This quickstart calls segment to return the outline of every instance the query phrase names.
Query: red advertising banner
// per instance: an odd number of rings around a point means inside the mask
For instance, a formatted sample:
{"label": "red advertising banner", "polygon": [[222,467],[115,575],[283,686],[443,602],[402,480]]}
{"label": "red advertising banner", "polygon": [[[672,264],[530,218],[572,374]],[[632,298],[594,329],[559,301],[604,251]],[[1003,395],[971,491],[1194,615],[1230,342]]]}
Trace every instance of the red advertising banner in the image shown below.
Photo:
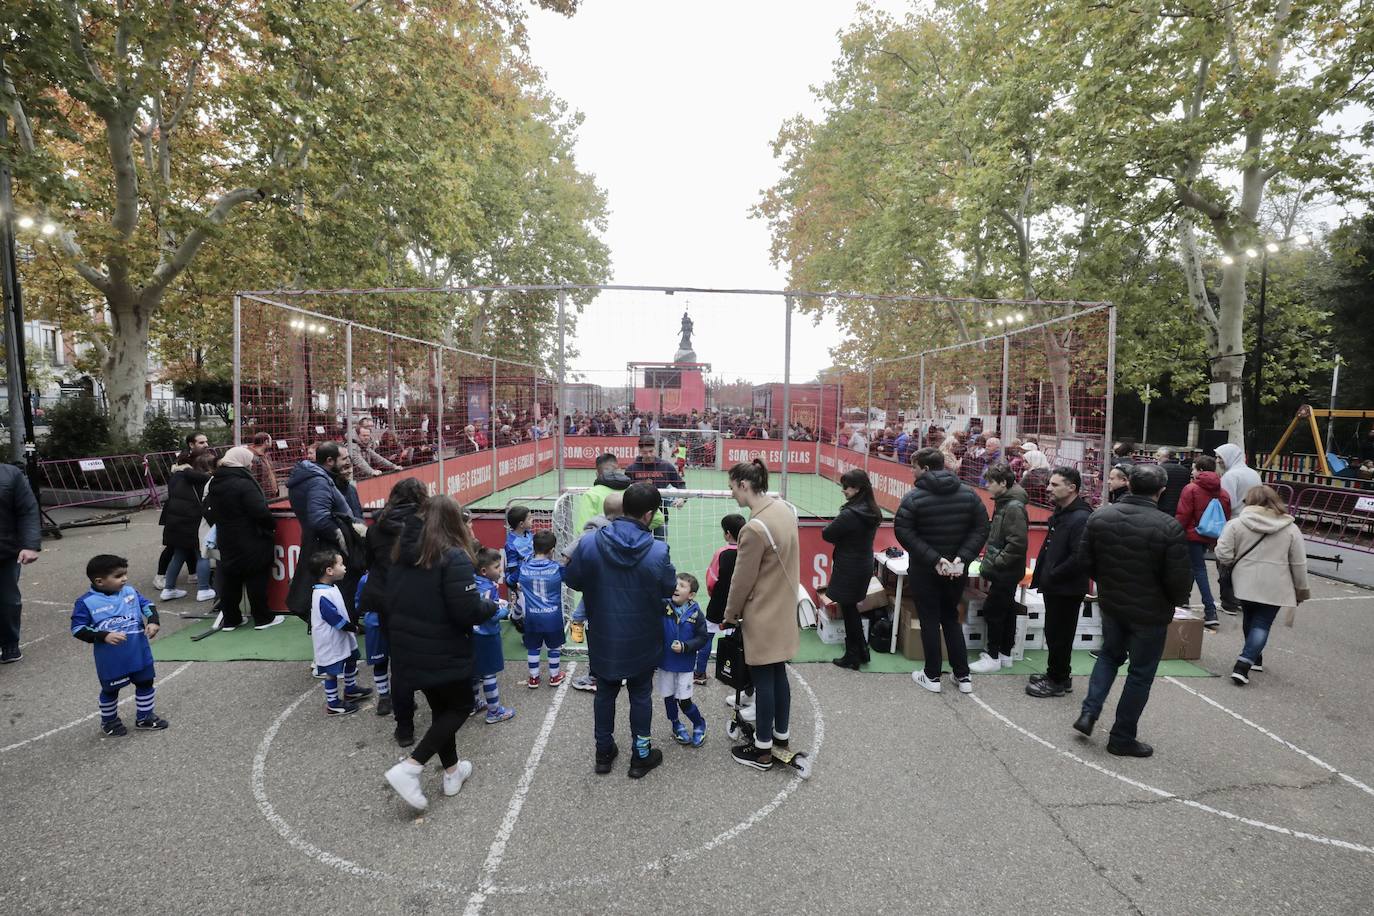
{"label": "red advertising banner", "polygon": [[633,461],[637,456],[637,437],[565,437],[563,451],[565,468],[595,468],[595,459],[600,455],[609,452],[616,456],[622,467]]}
{"label": "red advertising banner", "polygon": [[[772,473],[782,468],[782,440],[750,440],[726,439],[724,447],[724,466],[728,468],[737,463],[748,462],[757,457],[762,459]],[[799,443],[789,443],[788,452],[789,470],[798,473],[813,473],[817,458],[816,443]]]}

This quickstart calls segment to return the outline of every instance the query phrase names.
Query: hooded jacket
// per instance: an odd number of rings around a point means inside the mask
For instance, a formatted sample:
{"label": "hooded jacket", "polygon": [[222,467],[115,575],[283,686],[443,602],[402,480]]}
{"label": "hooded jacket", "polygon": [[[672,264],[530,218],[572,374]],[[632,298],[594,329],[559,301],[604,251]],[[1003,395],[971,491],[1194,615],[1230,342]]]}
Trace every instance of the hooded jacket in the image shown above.
{"label": "hooded jacket", "polygon": [[275,521],[260,488],[247,467],[219,466],[211,476],[204,504],[206,520],[217,528],[217,541],[221,563],[226,570],[246,574],[263,572],[271,567],[274,556],[275,536]]}
{"label": "hooded jacket", "polygon": [[1214,472],[1199,472],[1196,478],[1183,489],[1175,515],[1176,520],[1183,526],[1188,541],[1213,546],[1217,541],[1199,534],[1196,528],[1212,499],[1219,499],[1226,518],[1231,519],[1231,497],[1222,487],[1220,477]]}
{"label": "hooded jacket", "polygon": [[393,564],[393,550],[409,520],[414,520],[418,529],[418,505],[413,503],[399,503],[386,509],[373,525],[369,527],[365,540],[368,574],[360,595],[361,599],[357,612],[377,612],[385,622],[387,615],[386,593],[389,572]]}
{"label": "hooded jacket", "polygon": [[1011,579],[1018,582],[1024,577],[1028,548],[1028,520],[1026,510],[1029,495],[1018,485],[1014,484],[995,499],[994,513],[990,525],[985,554],[981,566],[981,575],[991,580],[1004,580]]}
{"label": "hooded jacket", "polygon": [[0,560],[14,560],[21,550],[41,551],[41,531],[39,507],[24,471],[12,464],[0,463]]}
{"label": "hooded jacket", "polygon": [[402,673],[406,686],[416,688],[434,687],[466,680],[473,675],[473,628],[499,613],[497,605],[480,596],[471,559],[462,548],[450,547],[430,569],[418,566],[421,527],[414,518],[400,533],[398,561],[388,572],[385,599],[391,655],[396,672]]}
{"label": "hooded jacket", "polygon": [[[623,492],[631,483],[630,478],[621,472],[608,475],[599,475],[593,484],[578,502],[574,519],[574,530],[583,531],[589,520],[597,515],[604,515],[604,500],[612,492]],[[656,528],[663,525],[662,511],[656,512],[650,528]]]}
{"label": "hooded jacket", "polygon": [[664,601],[670,598],[676,586],[676,575],[666,543],[654,539],[647,528],[636,520],[620,517],[595,533],[580,538],[563,573],[567,586],[583,593],[589,623],[588,646],[590,669],[600,678],[618,679],[640,675],[653,670],[661,660],[663,635],[661,619]]}
{"label": "hooded jacket", "polygon": [[828,597],[838,603],[855,604],[865,597],[873,574],[874,566],[873,542],[881,520],[881,513],[856,497],[846,502],[837,515],[822,531],[823,540],[834,545],[830,579],[826,591]]}
{"label": "hooded jacket", "polygon": [[161,516],[163,545],[181,550],[193,558],[199,556],[199,527],[204,514],[201,495],[211,475],[186,466],[174,472],[168,484],[168,498]]}
{"label": "hooded jacket", "polygon": [[1246,464],[1244,450],[1238,445],[1227,443],[1216,448],[1216,456],[1225,466],[1225,470],[1220,479],[1222,488],[1229,494],[1232,517],[1237,517],[1242,510],[1244,498],[1251,488],[1261,485],[1262,481],[1258,473]]}
{"label": "hooded jacket", "polygon": [[952,559],[957,556],[967,566],[978,555],[987,539],[989,527],[989,517],[979,496],[949,470],[927,470],[916,482],[914,487],[902,499],[894,521],[895,534],[899,542],[911,555],[911,568],[931,571],[942,558]]}
{"label": "hooded jacket", "polygon": [[337,542],[336,533],[341,525],[339,517],[352,518],[351,508],[326,468],[307,460],[302,460],[293,467],[286,481],[291,508],[301,523],[304,543],[307,532],[317,541]]}
{"label": "hooded jacket", "polygon": [[1306,570],[1305,544],[1301,532],[1290,516],[1277,514],[1258,506],[1246,506],[1236,518],[1228,522],[1216,546],[1217,560],[1222,563],[1235,563],[1231,575],[1233,589],[1238,599],[1276,606],[1293,606],[1311,597]]}
{"label": "hooded jacket", "polygon": [[1080,496],[1067,506],[1056,507],[1049,522],[1049,532],[1038,555],[1030,586],[1045,595],[1082,596],[1088,592],[1090,574],[1079,566],[1077,553],[1084,529],[1093,510]]}
{"label": "hooded jacket", "polygon": [[1088,519],[1078,551],[1079,566],[1096,581],[1103,613],[1127,624],[1165,626],[1172,620],[1175,607],[1187,601],[1193,586],[1193,577],[1182,527],[1176,519],[1159,511],[1156,502],[1148,497],[1130,494],[1115,504],[1100,509]]}

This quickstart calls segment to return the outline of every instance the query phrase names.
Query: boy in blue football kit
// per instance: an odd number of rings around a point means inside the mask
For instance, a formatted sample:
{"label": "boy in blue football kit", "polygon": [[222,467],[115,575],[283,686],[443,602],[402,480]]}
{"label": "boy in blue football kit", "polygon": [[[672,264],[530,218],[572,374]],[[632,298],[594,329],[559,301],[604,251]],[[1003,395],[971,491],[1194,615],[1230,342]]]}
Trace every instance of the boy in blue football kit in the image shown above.
{"label": "boy in blue football kit", "polygon": [[[316,669],[322,675],[326,702],[325,711],[327,716],[340,716],[355,713],[359,707],[357,701],[372,694],[372,689],[359,687],[356,682],[357,662],[359,655],[355,633],[357,628],[349,617],[345,600],[337,584],[347,575],[347,568],[339,552],[332,548],[323,548],[310,555],[309,572],[315,580],[311,593],[311,633]],[[338,678],[342,673],[345,684],[342,696],[339,691]]]}
{"label": "boy in blue football kit", "polygon": [[[706,734],[706,721],[693,700],[693,676],[696,654],[707,643],[708,635],[706,616],[694,598],[700,583],[692,574],[681,573],[676,576],[676,588],[670,600],[665,603],[663,659],[654,677],[677,743],[701,747]],[[679,709],[691,720],[693,727],[690,733],[678,717]]]}
{"label": "boy in blue football kit", "polygon": [[102,733],[112,736],[127,736],[128,730],[117,715],[118,695],[123,686],[134,684],[136,701],[136,730],[165,730],[169,723],[154,713],[154,665],[149,640],[156,635],[160,627],[156,607],[128,583],[128,560],[112,555],[97,555],[88,562],[87,573],[92,588],[76,601],[71,620],[71,632],[74,637],[92,644],[97,674],[101,684],[99,699]]}
{"label": "boy in blue football kit", "polygon": [[497,604],[499,610],[497,615],[474,627],[474,714],[484,715],[487,724],[495,724],[511,719],[516,711],[501,705],[498,678],[504,669],[500,621],[508,616],[508,603],[499,598],[499,582],[502,572],[502,551],[490,548],[483,548],[478,551],[476,561],[476,581],[480,597]]}
{"label": "boy in blue football kit", "polygon": [[366,572],[359,582],[356,591],[354,604],[355,612],[360,615],[365,635],[366,661],[372,666],[374,686],[377,694],[376,715],[383,717],[391,715],[393,711],[389,673],[389,641],[382,625],[378,611],[365,607],[364,595],[369,578]]}
{"label": "boy in blue football kit", "polygon": [[529,674],[527,686],[532,689],[540,687],[540,656],[542,648],[547,647],[549,685],[555,687],[561,684],[564,676],[560,669],[561,648],[565,637],[562,601],[563,567],[551,557],[556,545],[556,537],[552,531],[541,531],[533,536],[533,557],[523,563],[519,571],[519,587],[524,605],[524,644],[526,648]]}
{"label": "boy in blue football kit", "polygon": [[518,631],[523,632],[523,602],[519,593],[519,578],[522,564],[532,558],[534,552],[533,543],[533,532],[527,507],[518,505],[509,507],[506,514],[508,530],[504,547],[505,555],[505,581],[511,602],[510,619]]}

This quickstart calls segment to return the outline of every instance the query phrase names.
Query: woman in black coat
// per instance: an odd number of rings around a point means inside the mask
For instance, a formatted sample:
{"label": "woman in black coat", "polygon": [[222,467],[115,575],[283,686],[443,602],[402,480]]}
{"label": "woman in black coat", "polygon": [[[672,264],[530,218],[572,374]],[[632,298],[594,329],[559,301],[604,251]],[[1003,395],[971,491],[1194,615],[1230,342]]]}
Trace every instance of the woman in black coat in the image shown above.
{"label": "woman in black coat", "polygon": [[206,518],[216,529],[216,542],[220,553],[218,589],[222,611],[218,624],[221,629],[231,630],[242,624],[240,602],[246,589],[255,629],[264,629],[283,621],[284,617],[274,615],[268,610],[267,592],[269,576],[274,557],[275,523],[261,489],[250,470],[254,455],[248,448],[240,446],[231,449],[222,457],[211,478],[205,502]]}
{"label": "woman in black coat", "polygon": [[442,497],[427,501],[422,525],[406,524],[397,545],[396,562],[388,572],[386,604],[388,608],[391,660],[407,686],[422,690],[432,710],[431,725],[410,756],[386,771],[386,780],[410,806],[423,812],[428,803],[419,781],[423,767],[436,753],[444,769],[443,794],[455,795],[472,771],[472,763],[458,760],[455,735],[473,709],[473,627],[497,615],[497,605],[479,596],[473,563],[474,543],[458,502]]}
{"label": "woman in black coat", "polygon": [[873,544],[882,517],[867,473],[860,469],[851,469],[842,475],[839,482],[846,500],[839,513],[822,532],[823,538],[834,546],[827,596],[841,607],[845,624],[845,650],[843,655],[833,661],[837,666],[856,670],[870,658],[857,605],[865,597],[872,578],[874,565]]}
{"label": "woman in black coat", "polygon": [[176,470],[168,481],[168,498],[161,515],[163,545],[172,551],[166,571],[166,582],[160,596],[163,601],[174,600],[185,596],[186,592],[177,588],[177,580],[183,567],[195,568],[198,587],[196,601],[212,600],[215,596],[211,580],[209,559],[200,555],[199,529],[203,516],[202,494],[215,464],[215,455],[207,450],[200,450],[189,455],[189,464]]}

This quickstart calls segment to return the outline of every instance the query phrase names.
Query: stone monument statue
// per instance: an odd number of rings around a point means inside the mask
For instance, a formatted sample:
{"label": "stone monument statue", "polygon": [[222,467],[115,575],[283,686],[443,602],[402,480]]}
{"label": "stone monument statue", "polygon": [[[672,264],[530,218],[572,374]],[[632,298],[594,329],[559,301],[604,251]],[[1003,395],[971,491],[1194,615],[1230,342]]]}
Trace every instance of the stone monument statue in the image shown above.
{"label": "stone monument statue", "polygon": [[694,325],[688,313],[684,310],[681,323],[681,335],[679,345],[674,361],[680,363],[697,361],[691,340]]}

